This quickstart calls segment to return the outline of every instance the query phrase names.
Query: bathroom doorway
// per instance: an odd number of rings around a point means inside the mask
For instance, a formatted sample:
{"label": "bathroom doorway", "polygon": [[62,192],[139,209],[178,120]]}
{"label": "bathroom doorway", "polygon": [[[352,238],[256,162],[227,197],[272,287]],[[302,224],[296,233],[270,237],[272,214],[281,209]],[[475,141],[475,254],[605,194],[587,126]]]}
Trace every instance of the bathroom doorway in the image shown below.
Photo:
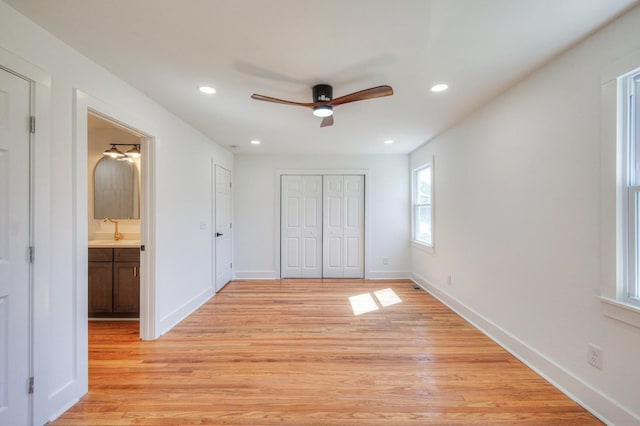
{"label": "bathroom doorway", "polygon": [[142,154],[145,138],[138,133],[93,113],[89,113],[87,120],[87,158],[88,264],[88,320],[121,320],[140,321],[140,284],[141,216],[140,211],[142,184],[141,180]]}
{"label": "bathroom doorway", "polygon": [[[130,275],[136,274],[139,281],[139,331],[138,335],[141,340],[153,340],[159,337],[157,333],[155,278],[155,150],[156,145],[154,127],[142,118],[125,112],[123,107],[106,103],[79,90],[74,90],[74,196],[74,214],[76,226],[74,232],[74,242],[73,246],[75,262],[74,280],[77,304],[77,336],[87,336],[88,332],[88,247],[90,222],[89,205],[89,146],[88,137],[89,119],[99,118],[122,130],[134,135],[140,143],[139,147],[116,145],[120,150],[129,151],[134,148],[139,148],[140,154],[138,183],[139,215],[139,268],[128,264]],[[77,349],[78,371],[86,371],[88,363],[88,343],[86,338],[79,338],[75,345]],[[114,231],[111,238],[115,236],[115,223],[108,222],[99,222],[103,227],[110,223],[114,228],[103,228],[102,231]],[[104,238],[105,234],[95,235],[100,231],[94,221],[94,237]],[[79,379],[87,388],[89,376],[83,375]],[[117,230],[126,237],[125,229],[131,233],[132,228],[125,228]],[[126,263],[131,260],[126,258],[115,259]]]}

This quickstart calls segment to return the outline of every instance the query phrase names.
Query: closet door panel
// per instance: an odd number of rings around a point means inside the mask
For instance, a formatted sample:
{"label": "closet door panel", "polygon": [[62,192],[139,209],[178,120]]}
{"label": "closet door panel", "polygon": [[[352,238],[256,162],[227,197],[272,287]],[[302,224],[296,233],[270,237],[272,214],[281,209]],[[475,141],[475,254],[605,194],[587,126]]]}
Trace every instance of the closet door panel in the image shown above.
{"label": "closet door panel", "polygon": [[364,176],[344,176],[344,210],[343,215],[344,219],[343,238],[343,277],[348,278],[364,278]]}
{"label": "closet door panel", "polygon": [[364,278],[363,252],[364,248],[364,176],[323,176],[323,192],[324,242],[323,246],[324,258],[323,276],[337,278]]}
{"label": "closet door panel", "polygon": [[322,241],[322,176],[281,176],[281,276],[293,278],[318,278],[322,276],[322,253],[321,249]]}

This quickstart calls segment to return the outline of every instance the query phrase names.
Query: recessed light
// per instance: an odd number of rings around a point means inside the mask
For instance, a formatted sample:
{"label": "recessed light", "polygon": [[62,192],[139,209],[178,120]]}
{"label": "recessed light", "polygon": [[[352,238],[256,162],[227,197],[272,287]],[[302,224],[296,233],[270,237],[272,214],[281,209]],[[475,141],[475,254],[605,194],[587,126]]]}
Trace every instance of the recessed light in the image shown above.
{"label": "recessed light", "polygon": [[250,143],[254,145],[258,145],[261,144],[261,141],[257,140],[251,140],[251,142]]}
{"label": "recessed light", "polygon": [[432,86],[430,90],[433,92],[440,92],[444,91],[448,89],[448,85],[444,83],[440,83],[433,86]]}
{"label": "recessed light", "polygon": [[385,139],[384,144],[392,144],[395,142],[392,140],[386,140]]}
{"label": "recessed light", "polygon": [[202,93],[209,94],[215,94],[216,92],[217,91],[213,88],[208,86],[203,86],[199,87],[199,89]]}

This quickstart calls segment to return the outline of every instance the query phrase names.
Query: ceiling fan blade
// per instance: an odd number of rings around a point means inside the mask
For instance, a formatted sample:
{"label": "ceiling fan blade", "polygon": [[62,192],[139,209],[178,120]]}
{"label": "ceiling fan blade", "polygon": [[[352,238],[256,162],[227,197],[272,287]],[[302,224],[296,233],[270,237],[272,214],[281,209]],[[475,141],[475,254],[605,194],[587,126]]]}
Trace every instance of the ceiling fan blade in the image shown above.
{"label": "ceiling fan blade", "polygon": [[312,107],[317,105],[317,103],[304,103],[285,100],[266,96],[257,94],[252,94],[251,99],[263,101],[283,104],[290,105],[308,107]]}
{"label": "ceiling fan blade", "polygon": [[324,127],[331,126],[334,124],[334,120],[333,115],[329,115],[331,116],[324,117],[321,123],[320,127]]}
{"label": "ceiling fan blade", "polygon": [[335,106],[347,103],[352,102],[370,99],[387,96],[393,95],[393,90],[391,86],[385,85],[375,87],[363,90],[339,97],[332,100],[327,104]]}

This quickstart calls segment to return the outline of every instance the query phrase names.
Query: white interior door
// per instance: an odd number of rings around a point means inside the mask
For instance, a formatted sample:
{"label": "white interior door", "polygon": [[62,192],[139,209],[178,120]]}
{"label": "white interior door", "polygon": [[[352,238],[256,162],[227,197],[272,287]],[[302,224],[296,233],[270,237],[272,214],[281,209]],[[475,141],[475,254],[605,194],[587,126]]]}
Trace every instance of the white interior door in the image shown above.
{"label": "white interior door", "polygon": [[322,176],[281,176],[281,277],[286,278],[322,278]]}
{"label": "white interior door", "polygon": [[223,288],[231,279],[232,275],[231,254],[231,232],[232,228],[231,219],[231,176],[229,170],[215,164],[215,237],[215,288],[216,292]]}
{"label": "white interior door", "polygon": [[23,79],[0,69],[0,425],[17,425],[29,423],[29,405],[28,380],[30,373],[30,307],[29,298],[30,276],[30,266],[27,254],[29,245],[29,192],[29,151],[30,83]]}
{"label": "white interior door", "polygon": [[323,176],[323,277],[348,278],[364,278],[364,176]]}

